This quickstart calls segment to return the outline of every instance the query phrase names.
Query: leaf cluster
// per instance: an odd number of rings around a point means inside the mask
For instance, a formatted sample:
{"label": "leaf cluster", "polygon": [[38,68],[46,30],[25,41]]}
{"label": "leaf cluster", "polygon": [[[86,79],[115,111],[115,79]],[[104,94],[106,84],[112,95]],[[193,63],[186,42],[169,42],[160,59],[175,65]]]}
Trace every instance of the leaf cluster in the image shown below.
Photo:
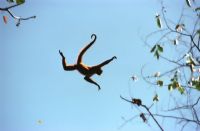
{"label": "leaf cluster", "polygon": [[7,0],[7,2],[12,3],[21,4],[25,3],[25,0]]}
{"label": "leaf cluster", "polygon": [[159,44],[155,44],[151,49],[151,51],[149,52],[154,53],[154,55],[158,60],[160,56],[160,55],[163,51],[163,47]]}

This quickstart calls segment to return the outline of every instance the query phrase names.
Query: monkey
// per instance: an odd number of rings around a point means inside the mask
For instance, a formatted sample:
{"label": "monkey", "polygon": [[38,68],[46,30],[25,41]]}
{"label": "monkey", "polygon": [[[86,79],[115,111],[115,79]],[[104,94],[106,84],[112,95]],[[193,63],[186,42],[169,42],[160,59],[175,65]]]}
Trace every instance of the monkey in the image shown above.
{"label": "monkey", "polygon": [[79,73],[83,75],[84,75],[84,80],[85,80],[90,83],[96,85],[98,88],[98,92],[101,88],[100,85],[94,81],[91,77],[95,74],[99,75],[100,76],[103,72],[102,67],[108,64],[115,59],[117,59],[116,55],[111,58],[99,64],[94,66],[90,66],[86,65],[82,62],[82,58],[84,54],[95,42],[97,37],[96,34],[92,34],[91,37],[92,41],[81,50],[78,56],[77,63],[72,65],[68,65],[66,61],[65,57],[61,51],[59,49],[59,53],[62,58],[62,64],[63,68],[65,71],[69,71],[78,70]]}

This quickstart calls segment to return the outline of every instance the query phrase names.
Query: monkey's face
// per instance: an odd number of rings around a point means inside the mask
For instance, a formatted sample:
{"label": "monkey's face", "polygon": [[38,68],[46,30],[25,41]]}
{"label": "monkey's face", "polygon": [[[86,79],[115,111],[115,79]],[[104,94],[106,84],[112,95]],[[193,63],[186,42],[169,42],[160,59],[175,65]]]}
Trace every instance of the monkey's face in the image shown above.
{"label": "monkey's face", "polygon": [[96,72],[97,75],[101,75],[103,71],[102,70],[100,67]]}

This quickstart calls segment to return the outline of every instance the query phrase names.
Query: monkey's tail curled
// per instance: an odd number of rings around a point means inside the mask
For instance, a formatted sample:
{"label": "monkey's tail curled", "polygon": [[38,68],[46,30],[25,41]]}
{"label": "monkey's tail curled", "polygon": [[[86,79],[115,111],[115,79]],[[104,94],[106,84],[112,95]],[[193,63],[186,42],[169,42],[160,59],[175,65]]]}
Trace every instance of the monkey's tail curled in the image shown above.
{"label": "monkey's tail curled", "polygon": [[92,41],[96,41],[97,36],[95,35],[97,34],[92,34],[91,36],[91,40],[94,36],[94,40]]}

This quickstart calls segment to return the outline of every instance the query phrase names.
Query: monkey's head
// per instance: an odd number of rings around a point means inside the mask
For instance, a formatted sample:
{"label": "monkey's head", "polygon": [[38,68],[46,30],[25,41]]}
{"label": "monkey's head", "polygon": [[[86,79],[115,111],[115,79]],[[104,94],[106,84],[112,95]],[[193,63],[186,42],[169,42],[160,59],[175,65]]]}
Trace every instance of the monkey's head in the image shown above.
{"label": "monkey's head", "polygon": [[98,68],[96,71],[96,73],[97,75],[101,75],[103,71],[101,68]]}

